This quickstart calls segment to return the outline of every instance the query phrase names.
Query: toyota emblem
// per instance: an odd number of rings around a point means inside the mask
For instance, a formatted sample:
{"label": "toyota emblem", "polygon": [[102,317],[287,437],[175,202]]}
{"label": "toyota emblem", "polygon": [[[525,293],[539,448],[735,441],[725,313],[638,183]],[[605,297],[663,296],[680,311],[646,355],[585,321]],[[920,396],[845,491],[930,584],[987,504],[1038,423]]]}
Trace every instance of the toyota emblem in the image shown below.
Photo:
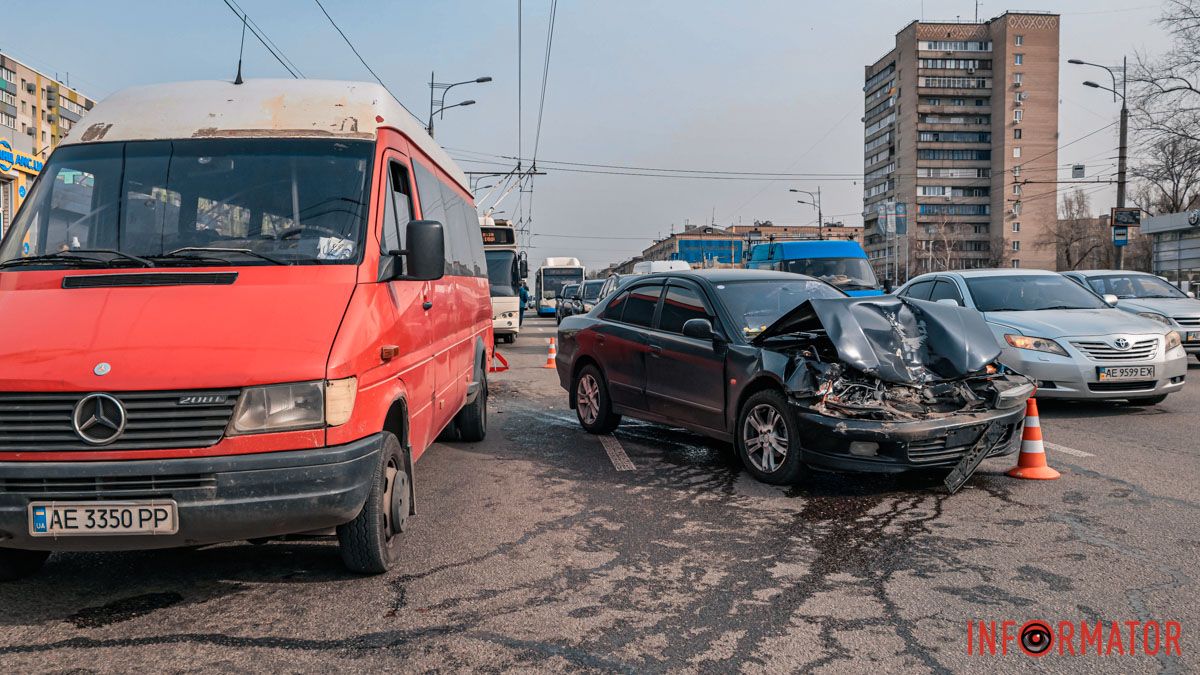
{"label": "toyota emblem", "polygon": [[128,416],[120,401],[108,394],[96,393],[86,396],[76,404],[73,415],[73,426],[77,435],[87,443],[95,445],[106,445],[116,440],[124,431]]}
{"label": "toyota emblem", "polygon": [[1130,343],[1127,339],[1123,338],[1117,338],[1114,342],[1115,347],[1120,350],[1126,350],[1130,348]]}

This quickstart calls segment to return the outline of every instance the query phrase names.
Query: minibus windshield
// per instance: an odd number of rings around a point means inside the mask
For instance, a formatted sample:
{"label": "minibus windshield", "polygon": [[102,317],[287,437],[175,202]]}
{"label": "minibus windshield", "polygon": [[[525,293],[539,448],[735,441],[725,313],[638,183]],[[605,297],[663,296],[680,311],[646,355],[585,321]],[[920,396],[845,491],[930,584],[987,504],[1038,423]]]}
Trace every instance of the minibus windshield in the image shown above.
{"label": "minibus windshield", "polygon": [[74,266],[171,266],[317,264],[353,264],[359,261],[364,237],[373,144],[365,141],[272,138],[268,139],[209,139],[104,143],[64,146],[53,153],[0,248],[0,266],[6,271]]}
{"label": "minibus windshield", "polygon": [[782,271],[807,275],[820,279],[840,288],[848,290],[875,289],[878,284],[870,265],[867,260],[859,258],[809,258],[805,259],[783,260]]}

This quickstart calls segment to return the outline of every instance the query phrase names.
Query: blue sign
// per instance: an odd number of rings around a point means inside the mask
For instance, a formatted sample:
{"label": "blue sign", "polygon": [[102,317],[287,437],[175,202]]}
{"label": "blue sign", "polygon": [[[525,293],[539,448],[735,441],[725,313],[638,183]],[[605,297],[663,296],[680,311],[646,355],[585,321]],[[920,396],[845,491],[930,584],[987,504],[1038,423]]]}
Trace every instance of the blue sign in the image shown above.
{"label": "blue sign", "polygon": [[40,172],[43,167],[44,163],[30,155],[14,151],[10,143],[7,139],[0,139],[0,172],[9,172],[15,167],[23,169],[29,172]]}
{"label": "blue sign", "polygon": [[18,188],[18,193],[21,198],[25,198],[27,191],[26,187],[23,185]]}
{"label": "blue sign", "polygon": [[0,139],[0,172],[8,172],[12,170],[15,159],[15,155],[11,145],[6,139]]}
{"label": "blue sign", "polygon": [[1114,246],[1121,247],[1128,245],[1128,226],[1114,226],[1112,229],[1112,238]]}

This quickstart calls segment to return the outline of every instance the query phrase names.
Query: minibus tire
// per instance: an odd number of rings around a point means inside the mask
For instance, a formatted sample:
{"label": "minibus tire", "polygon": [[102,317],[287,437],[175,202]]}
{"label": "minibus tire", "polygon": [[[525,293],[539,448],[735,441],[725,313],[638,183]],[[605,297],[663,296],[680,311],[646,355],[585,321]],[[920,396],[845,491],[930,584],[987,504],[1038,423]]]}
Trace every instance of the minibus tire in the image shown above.
{"label": "minibus tire", "polygon": [[[336,528],[340,552],[344,563],[351,572],[367,575],[381,574],[388,571],[399,558],[400,536],[404,530],[407,516],[411,477],[408,475],[400,442],[395,435],[389,432],[384,432],[383,448],[371,489],[361,511],[355,519]],[[389,467],[395,470],[393,497],[404,500],[404,516],[389,529],[387,515],[393,505],[387,502],[387,471]]]}
{"label": "minibus tire", "polygon": [[480,390],[474,401],[460,411],[455,422],[459,432],[459,439],[466,442],[480,442],[486,439],[487,431],[487,412],[488,384],[485,370],[479,369],[476,375],[481,385]]}
{"label": "minibus tire", "polygon": [[0,582],[18,580],[36,573],[43,565],[50,554],[48,551],[35,551],[0,548]]}

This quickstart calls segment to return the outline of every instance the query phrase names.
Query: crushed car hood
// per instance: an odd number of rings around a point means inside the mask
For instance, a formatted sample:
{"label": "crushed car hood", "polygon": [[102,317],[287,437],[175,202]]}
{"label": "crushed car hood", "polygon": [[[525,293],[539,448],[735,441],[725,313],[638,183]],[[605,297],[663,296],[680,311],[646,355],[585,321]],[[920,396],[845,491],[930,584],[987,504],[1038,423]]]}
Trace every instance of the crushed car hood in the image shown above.
{"label": "crushed car hood", "polygon": [[890,296],[860,298],[815,299],[808,301],[788,312],[752,340],[757,346],[773,337],[824,330],[836,349],[839,359],[852,368],[890,383],[917,384],[938,380],[958,378],[981,371],[998,357],[1001,349],[983,317],[975,310],[957,306]]}

